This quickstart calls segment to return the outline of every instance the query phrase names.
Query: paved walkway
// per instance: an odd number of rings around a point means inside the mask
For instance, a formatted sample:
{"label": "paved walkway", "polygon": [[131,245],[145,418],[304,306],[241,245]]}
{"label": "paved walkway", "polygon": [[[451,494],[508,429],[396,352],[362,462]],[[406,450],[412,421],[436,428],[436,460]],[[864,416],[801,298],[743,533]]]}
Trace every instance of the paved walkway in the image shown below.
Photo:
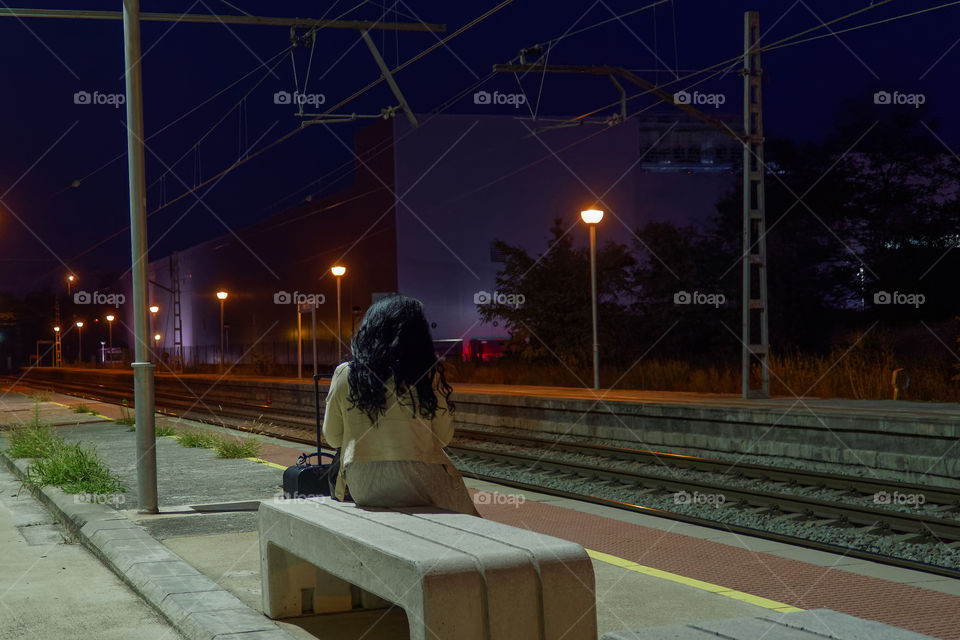
{"label": "paved walkway", "polygon": [[48,640],[53,638],[84,640],[179,640],[183,637],[83,546],[64,539],[70,535],[54,521],[49,512],[29,494],[4,466],[0,465],[0,612],[0,640]]}
{"label": "paved walkway", "polygon": [[[821,606],[940,637],[960,640],[960,582],[791,547],[606,508],[470,481],[471,487],[514,495],[513,501],[488,497],[476,501],[483,517],[577,541],[592,551],[597,579],[599,628],[603,634],[670,624],[764,616]],[[259,612],[260,584],[256,516],[243,502],[274,499],[280,488],[280,469],[293,461],[303,447],[265,438],[260,461],[217,459],[212,451],[182,448],[173,438],[158,438],[161,515],[146,516],[135,511],[136,480],[134,447],[135,433],[104,419],[121,415],[118,407],[83,401],[103,415],[74,414],[65,404],[80,404],[80,400],[53,395],[62,404],[42,403],[43,420],[61,425],[57,431],[68,439],[94,444],[111,468],[123,478],[128,487],[127,504],[118,504],[119,513],[247,606]],[[403,637],[404,612],[392,609],[386,614],[318,616],[281,622],[282,631],[300,639],[323,630],[323,637],[376,639]],[[28,422],[34,403],[11,393],[0,404],[0,423]],[[34,630],[43,623],[35,618],[27,626]],[[175,421],[158,417],[160,423]]]}

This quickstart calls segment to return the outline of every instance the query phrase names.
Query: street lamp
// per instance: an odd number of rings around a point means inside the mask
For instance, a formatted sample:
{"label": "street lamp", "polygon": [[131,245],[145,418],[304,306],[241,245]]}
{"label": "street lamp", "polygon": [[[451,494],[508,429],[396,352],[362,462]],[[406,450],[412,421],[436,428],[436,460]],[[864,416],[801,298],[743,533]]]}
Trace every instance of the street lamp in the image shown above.
{"label": "street lamp", "polygon": [[604,211],[595,209],[581,211],[581,218],[587,225],[589,230],[590,248],[591,289],[592,307],[592,345],[593,357],[594,389],[599,390],[599,349],[597,324],[598,326],[598,302],[596,256],[597,251],[596,244],[596,226],[603,219]]}
{"label": "street lamp", "polygon": [[161,340],[161,334],[157,333],[154,336],[155,346],[154,351],[156,352],[158,348],[160,340]]}
{"label": "street lamp", "polygon": [[70,274],[67,276],[68,288],[68,299],[71,295],[71,289],[73,284],[75,280],[76,279],[74,275]]}
{"label": "street lamp", "polygon": [[342,361],[342,346],[341,313],[341,279],[347,269],[344,266],[338,265],[331,268],[331,272],[336,278],[337,300],[337,364]]}
{"label": "street lamp", "polygon": [[224,303],[228,296],[227,291],[217,291],[216,296],[220,302],[220,372],[224,373]]}
{"label": "street lamp", "polygon": [[82,328],[84,324],[82,321],[77,321],[76,325],[78,329],[78,360],[81,365],[82,363]]}
{"label": "street lamp", "polygon": [[109,347],[112,351],[112,323],[116,317],[111,314],[106,316],[106,319],[108,322]]}

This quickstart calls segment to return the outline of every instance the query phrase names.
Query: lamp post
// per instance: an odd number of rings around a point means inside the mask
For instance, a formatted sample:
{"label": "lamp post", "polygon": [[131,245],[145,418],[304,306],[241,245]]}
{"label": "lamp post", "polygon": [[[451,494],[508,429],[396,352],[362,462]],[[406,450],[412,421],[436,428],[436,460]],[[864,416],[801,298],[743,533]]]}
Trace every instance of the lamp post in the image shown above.
{"label": "lamp post", "polygon": [[336,278],[337,304],[337,365],[342,361],[342,334],[341,311],[341,279],[347,269],[344,266],[338,265],[331,268],[331,272]]}
{"label": "lamp post", "polygon": [[67,277],[68,287],[68,299],[71,295],[72,286],[76,278],[73,274],[69,274]]}
{"label": "lamp post", "polygon": [[596,245],[596,226],[602,219],[604,214],[603,210],[589,209],[581,212],[581,218],[587,225],[589,230],[590,248],[591,289],[592,307],[592,342],[594,389],[599,390],[599,365],[598,322],[598,299],[596,257],[597,250]]}
{"label": "lamp post", "polygon": [[77,321],[76,325],[78,329],[78,362],[82,365],[82,328],[84,324],[82,321]]}
{"label": "lamp post", "polygon": [[218,291],[216,295],[220,302],[220,372],[223,373],[225,369],[224,368],[224,303],[228,296],[227,291]]}
{"label": "lamp post", "polygon": [[161,334],[157,333],[153,335],[155,344],[154,348],[155,354],[158,349],[160,340],[161,340]]}
{"label": "lamp post", "polygon": [[116,317],[112,314],[105,317],[108,322],[108,333],[109,347],[112,351],[112,323]]}

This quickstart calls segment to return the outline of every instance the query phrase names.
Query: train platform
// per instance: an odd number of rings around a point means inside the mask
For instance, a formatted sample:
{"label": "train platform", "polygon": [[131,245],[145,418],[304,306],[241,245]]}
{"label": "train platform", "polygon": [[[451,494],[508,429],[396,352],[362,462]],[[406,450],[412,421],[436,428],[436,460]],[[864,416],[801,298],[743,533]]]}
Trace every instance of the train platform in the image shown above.
{"label": "train platform", "polygon": [[[960,581],[654,517],[470,480],[476,506],[485,518],[571,540],[584,546],[592,558],[597,582],[597,612],[600,634],[610,640],[673,638],[821,638],[960,639]],[[121,417],[119,406],[81,401],[97,414],[77,414],[70,408],[81,400],[53,393],[42,402],[10,392],[0,399],[0,424],[13,425],[29,422],[38,408],[42,422],[52,423],[65,439],[92,445],[128,488],[104,506],[122,527],[131,527],[148,557],[176,559],[183,572],[168,579],[182,589],[162,601],[176,600],[179,614],[160,609],[174,623],[202,615],[215,618],[218,606],[234,612],[241,606],[256,614],[261,610],[259,549],[255,508],[259,501],[279,499],[280,470],[293,462],[303,446],[263,437],[259,459],[218,459],[210,449],[186,449],[170,436],[157,439],[160,514],[146,516],[135,509],[136,483],[135,434],[111,420]],[[247,614],[231,616],[243,629],[221,628],[221,637],[283,637],[306,638],[403,638],[407,626],[402,610],[304,617],[273,622]],[[41,498],[53,511],[69,509],[65,496]],[[218,428],[159,416],[162,423],[214,430]],[[19,499],[6,490],[3,504],[8,511]],[[23,473],[24,463],[5,460],[12,473]],[[144,582],[127,574],[124,579],[136,592]],[[39,575],[37,581],[56,582],[56,575]],[[180,625],[186,637],[195,637],[193,627]],[[125,567],[133,572],[138,561],[131,557]],[[149,602],[157,593],[140,593]]]}

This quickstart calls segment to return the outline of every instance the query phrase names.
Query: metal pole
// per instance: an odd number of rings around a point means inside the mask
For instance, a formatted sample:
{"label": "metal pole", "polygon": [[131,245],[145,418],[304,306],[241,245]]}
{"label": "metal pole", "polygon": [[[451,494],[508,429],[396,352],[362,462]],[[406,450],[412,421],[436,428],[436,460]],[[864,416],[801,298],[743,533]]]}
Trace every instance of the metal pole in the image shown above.
{"label": "metal pole", "polygon": [[112,351],[112,321],[108,322],[108,334],[109,346]]}
{"label": "metal pole", "polygon": [[341,310],[341,276],[338,276],[336,280],[337,296],[337,322],[338,326],[337,329],[337,364],[339,365],[342,360],[342,333]]}
{"label": "metal pole", "polygon": [[147,331],[149,324],[147,301],[147,240],[143,113],[142,108],[142,78],[140,34],[139,0],[123,0],[123,14],[127,119],[127,131],[132,269],[132,294],[134,329],[135,359],[133,363],[135,415],[137,454],[137,485],[139,511],[149,513],[158,513],[154,410],[154,366],[150,359]]}
{"label": "metal pole", "polygon": [[83,361],[82,356],[82,327],[78,327],[78,362],[81,366]]}
{"label": "metal pole", "polygon": [[220,372],[223,373],[225,369],[224,366],[224,304],[225,300],[221,298],[220,301],[220,327],[219,331],[220,335]]}
{"label": "metal pole", "polygon": [[314,304],[311,311],[312,319],[312,335],[313,357],[313,373],[315,380],[318,373],[317,343],[316,304]]}
{"label": "metal pole", "polygon": [[297,375],[298,379],[302,378],[302,314],[298,304],[297,317],[297,334],[298,338],[297,367]]}
{"label": "metal pole", "polygon": [[592,340],[593,362],[594,389],[600,389],[599,376],[599,365],[598,322],[598,301],[597,280],[596,257],[596,224],[589,224],[590,250],[591,283],[592,301]]}

